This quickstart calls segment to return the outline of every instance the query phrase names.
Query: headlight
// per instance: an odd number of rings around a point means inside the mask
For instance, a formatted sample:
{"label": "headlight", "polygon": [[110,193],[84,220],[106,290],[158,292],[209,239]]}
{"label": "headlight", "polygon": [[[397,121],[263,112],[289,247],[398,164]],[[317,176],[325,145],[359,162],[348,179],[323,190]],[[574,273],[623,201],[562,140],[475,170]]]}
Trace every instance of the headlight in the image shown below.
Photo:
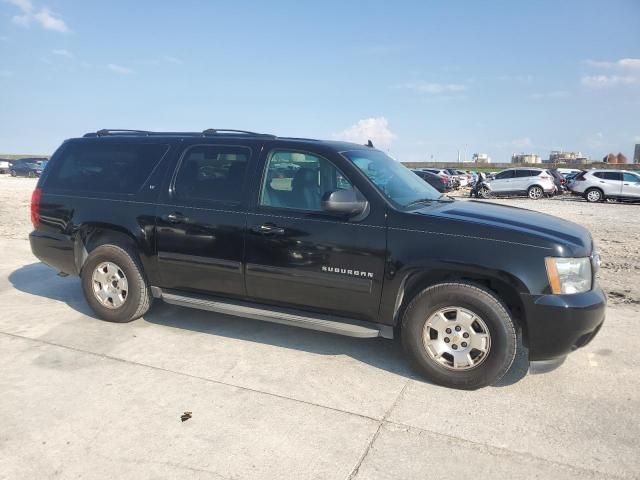
{"label": "headlight", "polygon": [[552,293],[557,294],[571,294],[585,292],[590,290],[592,286],[592,276],[591,257],[575,258],[563,258],[547,257],[545,260],[548,277]]}

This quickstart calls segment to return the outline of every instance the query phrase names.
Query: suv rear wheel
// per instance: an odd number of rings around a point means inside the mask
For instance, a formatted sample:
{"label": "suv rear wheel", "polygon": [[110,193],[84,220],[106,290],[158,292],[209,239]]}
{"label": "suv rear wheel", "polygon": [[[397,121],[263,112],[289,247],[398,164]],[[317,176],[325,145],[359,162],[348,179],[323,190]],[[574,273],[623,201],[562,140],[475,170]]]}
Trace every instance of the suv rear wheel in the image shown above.
{"label": "suv rear wheel", "polygon": [[600,201],[604,200],[604,195],[603,193],[600,189],[596,188],[590,188],[585,192],[584,196],[587,201],[593,203],[600,202]]}
{"label": "suv rear wheel", "polygon": [[537,200],[543,197],[544,193],[543,189],[539,186],[535,185],[530,187],[529,188],[527,192],[528,196],[530,199]]}
{"label": "suv rear wheel", "polygon": [[85,299],[99,318],[108,321],[122,323],[138,318],[148,311],[152,301],[152,297],[144,275],[142,267],[137,256],[133,250],[126,246],[106,244],[95,248],[88,257],[82,269],[81,280]]}
{"label": "suv rear wheel", "polygon": [[422,291],[411,302],[404,313],[401,336],[404,346],[414,366],[429,380],[444,386],[462,389],[475,389],[493,384],[502,378],[510,368],[516,355],[517,341],[515,324],[504,305],[492,292],[470,283],[457,282],[434,285]]}

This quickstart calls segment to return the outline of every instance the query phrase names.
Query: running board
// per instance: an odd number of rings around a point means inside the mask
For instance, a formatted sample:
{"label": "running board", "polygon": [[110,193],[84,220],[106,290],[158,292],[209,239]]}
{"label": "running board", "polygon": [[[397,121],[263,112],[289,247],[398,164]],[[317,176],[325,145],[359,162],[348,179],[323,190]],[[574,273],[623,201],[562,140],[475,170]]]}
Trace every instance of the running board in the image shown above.
{"label": "running board", "polygon": [[378,337],[393,338],[393,328],[389,326],[360,321],[333,316],[267,306],[216,298],[187,295],[173,291],[164,291],[157,287],[152,287],[154,297],[163,299],[166,303],[263,321],[347,336],[359,338],[374,338]]}

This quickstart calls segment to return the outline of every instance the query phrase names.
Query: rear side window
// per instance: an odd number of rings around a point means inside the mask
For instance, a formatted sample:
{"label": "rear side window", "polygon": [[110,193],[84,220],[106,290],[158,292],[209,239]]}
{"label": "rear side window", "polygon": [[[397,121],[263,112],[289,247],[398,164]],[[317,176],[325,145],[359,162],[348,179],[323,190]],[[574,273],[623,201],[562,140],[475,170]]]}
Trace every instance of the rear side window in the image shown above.
{"label": "rear side window", "polygon": [[71,144],[65,147],[60,157],[54,162],[46,180],[46,186],[53,189],[68,190],[97,193],[108,193],[131,194],[139,191],[149,177],[154,168],[168,150],[168,145],[161,144],[135,143],[97,143]]}
{"label": "rear side window", "polygon": [[542,172],[535,170],[516,170],[515,177],[530,177],[537,176]]}
{"label": "rear side window", "polygon": [[604,179],[609,180],[622,181],[622,173],[620,172],[603,172],[604,174]]}
{"label": "rear side window", "polygon": [[174,193],[179,199],[205,201],[241,203],[248,164],[251,152],[247,147],[211,145],[192,146],[185,152],[177,174],[174,186]]}

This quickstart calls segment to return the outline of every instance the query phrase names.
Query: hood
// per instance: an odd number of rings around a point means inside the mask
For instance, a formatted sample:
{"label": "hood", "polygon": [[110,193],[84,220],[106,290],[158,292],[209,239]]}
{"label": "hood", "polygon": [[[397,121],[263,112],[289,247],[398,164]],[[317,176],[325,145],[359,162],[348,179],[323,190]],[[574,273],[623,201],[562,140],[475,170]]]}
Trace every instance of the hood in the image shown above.
{"label": "hood", "polygon": [[[434,207],[428,207],[411,212],[420,215],[443,218],[451,220],[470,223],[469,228],[474,229],[470,224],[475,224],[482,232],[479,236],[491,238],[498,240],[509,240],[513,237],[518,237],[516,241],[554,248],[560,256],[587,256],[591,254],[592,248],[592,238],[590,232],[585,228],[572,222],[550,215],[536,212],[521,208],[499,205],[477,201],[454,201],[452,202],[443,202]],[[470,229],[468,236],[475,236],[474,231]]]}

